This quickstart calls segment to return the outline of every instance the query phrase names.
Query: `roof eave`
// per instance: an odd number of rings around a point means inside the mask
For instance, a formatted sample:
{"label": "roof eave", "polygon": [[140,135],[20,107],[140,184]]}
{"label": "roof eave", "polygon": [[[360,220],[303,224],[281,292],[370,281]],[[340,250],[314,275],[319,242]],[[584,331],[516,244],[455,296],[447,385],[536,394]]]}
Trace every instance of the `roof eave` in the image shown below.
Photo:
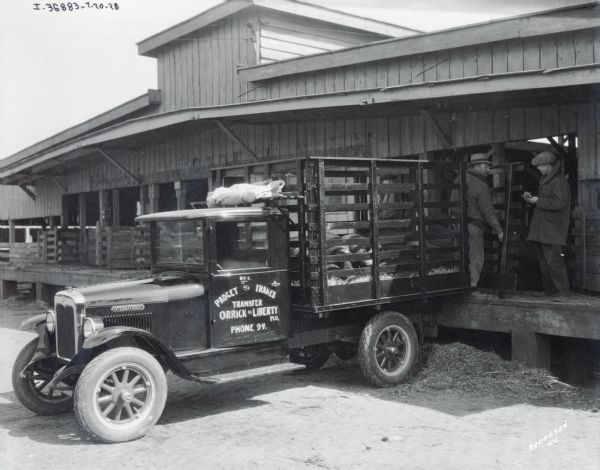
{"label": "roof eave", "polygon": [[357,16],[308,3],[274,0],[233,0],[218,5],[189,19],[179,23],[171,27],[137,43],[139,55],[155,57],[159,48],[179,38],[199,30],[226,17],[250,7],[257,7],[294,15],[343,26],[347,28],[365,31],[387,37],[398,37],[421,33],[421,31],[405,27]]}
{"label": "roof eave", "polygon": [[105,143],[191,121],[223,119],[300,110],[305,109],[321,109],[416,101],[435,100],[451,97],[459,97],[516,91],[522,91],[570,86],[594,85],[600,82],[600,63],[547,70],[538,70],[489,75],[397,86],[382,89],[378,88],[309,96],[295,97],[205,108],[193,108],[134,119],[101,130],[49,151],[23,162],[18,162],[8,167],[0,165],[0,184],[10,184],[19,180],[18,174],[24,174],[32,167],[67,154],[89,148],[93,148]]}
{"label": "roof eave", "polygon": [[85,121],[62,131],[1,160],[0,161],[0,167],[4,167],[24,161],[38,154],[67,143],[83,135],[94,131],[101,127],[108,125],[149,107],[157,105],[161,103],[161,92],[158,90],[148,90],[148,92],[130,100]]}
{"label": "roof eave", "polygon": [[[524,38],[600,27],[600,3],[594,2],[517,16],[405,37],[388,39],[335,51],[321,53],[279,61],[268,64],[240,67],[238,72],[241,79],[251,82],[286,76],[375,61],[391,59],[417,54],[427,53],[473,45],[477,45],[515,38]],[[594,7],[595,15],[570,16],[557,18],[562,12]],[[531,24],[534,19],[540,20],[535,24]],[[549,18],[547,22],[543,21],[545,17]]]}

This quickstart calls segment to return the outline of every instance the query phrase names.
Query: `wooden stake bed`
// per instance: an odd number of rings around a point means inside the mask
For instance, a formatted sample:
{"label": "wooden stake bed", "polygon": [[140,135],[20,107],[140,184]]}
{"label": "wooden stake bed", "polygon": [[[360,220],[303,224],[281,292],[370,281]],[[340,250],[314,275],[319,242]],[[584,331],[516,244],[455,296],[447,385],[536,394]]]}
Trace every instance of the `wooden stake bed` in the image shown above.
{"label": "wooden stake bed", "polygon": [[463,199],[464,169],[460,163],[381,159],[345,159],[321,157],[306,158],[213,170],[213,185],[220,185],[228,181],[254,181],[264,179],[282,179],[286,182],[285,191],[297,192],[301,197],[279,201],[278,206],[290,215],[290,277],[293,309],[313,312],[389,303],[411,298],[420,298],[463,291],[469,288],[466,236],[466,219]]}

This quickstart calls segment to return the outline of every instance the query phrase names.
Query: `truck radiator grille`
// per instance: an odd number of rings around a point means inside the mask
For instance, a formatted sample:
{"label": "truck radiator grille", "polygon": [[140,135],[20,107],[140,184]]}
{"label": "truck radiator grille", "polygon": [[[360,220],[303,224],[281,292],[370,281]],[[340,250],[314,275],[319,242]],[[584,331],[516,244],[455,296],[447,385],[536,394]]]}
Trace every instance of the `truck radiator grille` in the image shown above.
{"label": "truck radiator grille", "polygon": [[77,353],[77,341],[78,339],[75,310],[72,305],[68,305],[56,304],[56,339],[57,355],[60,357],[70,359]]}
{"label": "truck radiator grille", "polygon": [[148,312],[141,313],[127,313],[115,315],[111,315],[103,317],[104,327],[116,326],[127,326],[142,329],[151,332],[152,330],[152,313]]}

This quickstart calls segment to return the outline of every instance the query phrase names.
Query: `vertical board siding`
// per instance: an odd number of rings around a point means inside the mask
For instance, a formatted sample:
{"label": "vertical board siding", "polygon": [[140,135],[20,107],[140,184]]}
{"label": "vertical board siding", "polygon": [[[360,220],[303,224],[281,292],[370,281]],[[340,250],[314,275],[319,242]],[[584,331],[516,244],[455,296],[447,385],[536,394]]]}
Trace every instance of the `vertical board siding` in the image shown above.
{"label": "vertical board siding", "polygon": [[[318,155],[341,157],[414,157],[425,152],[445,149],[434,128],[419,114],[360,118],[355,117],[295,122],[277,122],[269,124],[232,126],[232,130],[263,160]],[[432,116],[452,142],[452,148],[490,144],[494,142],[516,141],[577,132],[579,137],[579,170],[581,179],[599,178],[600,172],[598,165],[600,122],[600,104],[590,104],[497,109],[491,110],[433,113]],[[206,127],[187,134],[174,133],[162,142],[147,142],[135,150],[107,149],[110,155],[142,181],[142,184],[172,182],[192,174],[199,176],[212,167],[250,161],[248,153],[230,139],[219,129]],[[10,194],[18,203],[0,206],[0,218],[28,218],[60,215],[62,190],[51,180],[42,179],[35,182],[35,190],[39,197],[36,202],[32,201],[17,187],[0,187],[0,194]],[[69,194],[74,194],[136,185],[133,181],[110,163],[98,156],[85,166],[67,173],[60,179]]]}
{"label": "vertical board siding", "polygon": [[256,65],[256,56],[253,52],[253,31],[258,31],[258,16],[254,13],[249,12],[232,16],[213,24],[202,30],[178,39],[165,46],[157,56],[160,89],[163,91],[163,101],[160,107],[161,112],[192,107],[214,106],[220,104],[235,103],[247,100],[247,84],[240,82],[237,71],[238,65]]}
{"label": "vertical board siding", "polygon": [[[528,38],[518,38],[487,44],[452,49],[448,50],[344,66],[335,70],[335,83],[333,90],[328,84],[327,71],[300,73],[294,75],[274,78],[257,84],[268,82],[272,91],[266,97],[273,99],[283,96],[292,96],[288,89],[295,87],[289,81],[294,81],[299,96],[304,86],[309,83],[306,94],[313,94],[313,81],[316,93],[338,91],[349,91],[399,85],[413,84],[512,72],[529,71],[562,67],[600,62],[600,32],[589,30]],[[286,90],[285,95],[278,95],[276,90],[285,83]]]}
{"label": "vertical board siding", "polygon": [[585,31],[576,33],[575,38],[575,64],[578,65],[590,64],[594,62],[594,35],[592,31]]}

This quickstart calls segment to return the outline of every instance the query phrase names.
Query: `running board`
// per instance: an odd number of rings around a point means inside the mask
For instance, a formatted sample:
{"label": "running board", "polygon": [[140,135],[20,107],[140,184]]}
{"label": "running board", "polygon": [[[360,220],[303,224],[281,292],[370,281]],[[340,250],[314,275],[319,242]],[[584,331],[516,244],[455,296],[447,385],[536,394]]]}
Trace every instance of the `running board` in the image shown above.
{"label": "running board", "polygon": [[304,365],[286,362],[288,363],[284,363],[276,364],[250,369],[204,376],[200,376],[192,375],[193,380],[203,383],[212,384],[219,384],[271,374],[289,372],[297,370],[304,369]]}

